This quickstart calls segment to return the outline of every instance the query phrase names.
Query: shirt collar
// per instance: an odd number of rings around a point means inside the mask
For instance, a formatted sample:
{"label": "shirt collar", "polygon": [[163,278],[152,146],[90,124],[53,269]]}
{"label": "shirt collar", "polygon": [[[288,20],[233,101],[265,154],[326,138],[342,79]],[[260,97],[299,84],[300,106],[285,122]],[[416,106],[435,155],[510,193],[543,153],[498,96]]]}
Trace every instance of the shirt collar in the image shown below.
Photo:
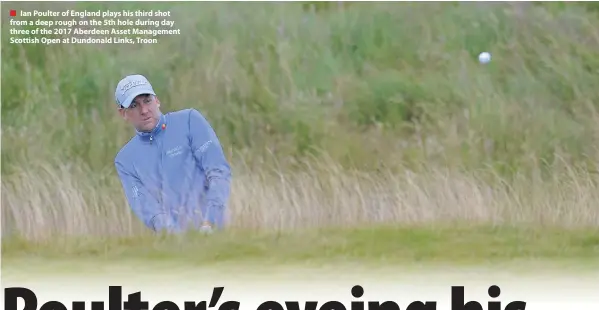
{"label": "shirt collar", "polygon": [[166,128],[166,118],[164,114],[160,113],[160,117],[156,125],[152,130],[153,131],[146,132],[142,132],[136,129],[136,134],[145,141],[151,137],[155,137]]}

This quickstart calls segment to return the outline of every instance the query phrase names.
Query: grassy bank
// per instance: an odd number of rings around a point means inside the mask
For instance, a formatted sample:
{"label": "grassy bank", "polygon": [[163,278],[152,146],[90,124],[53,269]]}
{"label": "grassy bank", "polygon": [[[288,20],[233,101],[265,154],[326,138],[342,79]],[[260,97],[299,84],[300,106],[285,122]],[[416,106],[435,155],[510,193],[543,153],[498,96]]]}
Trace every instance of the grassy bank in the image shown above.
{"label": "grassy bank", "polygon": [[[557,9],[519,4],[354,4],[342,11],[335,7],[313,13],[298,3],[281,5],[185,3],[171,9],[176,28],[181,28],[181,35],[159,37],[159,44],[143,46],[95,45],[5,45],[3,51],[3,143],[12,147],[2,149],[3,173],[31,160],[72,159],[97,171],[109,169],[115,153],[132,133],[115,113],[113,96],[115,84],[123,75],[137,71],[153,80],[166,112],[192,106],[203,111],[214,125],[232,159],[258,164],[270,159],[269,152],[274,152],[279,161],[326,155],[345,166],[367,168],[425,163],[477,168],[492,165],[503,173],[536,169],[538,165],[551,167],[560,157],[570,162],[594,164],[597,154],[594,142],[598,128],[596,115],[599,35],[599,17],[574,4]],[[492,63],[484,67],[475,60],[480,51],[492,52]],[[126,4],[109,4],[114,9],[127,8]],[[7,39],[8,26],[6,19],[2,28]],[[81,3],[79,9],[96,4]]]}
{"label": "grassy bank", "polygon": [[[599,224],[596,141],[599,133],[597,106],[599,99],[599,15],[585,6],[471,3],[459,4],[397,3],[334,5],[316,10],[302,4],[251,4],[183,3],[168,7],[181,35],[159,37],[159,44],[126,46],[116,45],[2,45],[2,232],[34,242],[60,236],[140,236],[144,232],[127,208],[113,165],[114,155],[133,133],[116,114],[113,97],[115,84],[123,76],[134,72],[146,75],[154,84],[166,112],[193,106],[203,112],[215,128],[232,163],[235,176],[231,201],[231,225],[236,229],[267,232],[340,226],[346,228],[372,224],[424,226],[445,225],[519,225],[586,229],[591,237]],[[475,59],[482,50],[492,52],[493,61],[481,66]],[[2,20],[3,39],[8,39],[8,20]],[[128,4],[110,3],[104,8],[125,9]],[[477,244],[475,233],[458,236]],[[78,8],[98,9],[97,4],[81,3]],[[167,9],[164,4],[148,4],[148,9]],[[8,246],[6,252],[25,253],[16,246]],[[453,255],[449,251],[435,251],[435,255]]]}

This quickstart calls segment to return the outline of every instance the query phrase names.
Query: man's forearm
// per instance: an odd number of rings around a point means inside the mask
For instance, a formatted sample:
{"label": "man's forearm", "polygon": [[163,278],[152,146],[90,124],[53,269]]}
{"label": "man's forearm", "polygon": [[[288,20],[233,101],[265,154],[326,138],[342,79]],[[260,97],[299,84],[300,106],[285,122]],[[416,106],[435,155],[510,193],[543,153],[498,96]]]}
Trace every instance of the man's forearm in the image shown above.
{"label": "man's forearm", "polygon": [[208,182],[210,182],[206,198],[207,207],[206,210],[207,213],[203,219],[211,225],[220,228],[224,226],[224,217],[230,193],[230,182],[228,178],[215,177]]}
{"label": "man's forearm", "polygon": [[199,166],[205,171],[208,184],[208,189],[204,200],[205,204],[205,213],[202,220],[218,227],[222,227],[224,223],[224,213],[229,199],[231,171],[230,166],[226,159],[218,138],[210,125],[204,117],[196,109],[190,109],[190,118],[189,129],[192,134],[191,143],[194,155]]}

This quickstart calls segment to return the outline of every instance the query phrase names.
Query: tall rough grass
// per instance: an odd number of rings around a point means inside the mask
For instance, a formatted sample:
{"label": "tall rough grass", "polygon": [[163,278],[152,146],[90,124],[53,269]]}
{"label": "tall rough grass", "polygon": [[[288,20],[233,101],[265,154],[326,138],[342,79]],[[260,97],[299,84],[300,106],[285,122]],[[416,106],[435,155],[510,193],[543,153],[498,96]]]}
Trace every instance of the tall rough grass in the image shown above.
{"label": "tall rough grass", "polygon": [[[281,171],[271,174],[262,172],[241,174],[233,180],[234,193],[230,202],[230,225],[236,229],[252,232],[282,232],[295,229],[310,229],[328,227],[346,228],[368,225],[449,225],[520,225],[549,228],[562,227],[592,228],[599,226],[599,211],[596,203],[599,198],[597,182],[599,177],[577,171],[556,175],[550,180],[530,179],[522,176],[509,183],[498,176],[484,180],[478,177],[454,171],[437,169],[419,174],[407,170],[399,174],[387,173],[371,174],[329,165],[307,166],[304,171],[289,173]],[[78,167],[40,165],[25,168],[2,184],[4,217],[2,223],[6,233],[15,232],[29,240],[47,240],[58,237],[92,236],[96,237],[137,235],[147,233],[138,220],[131,215],[115,181],[103,185],[89,176],[92,172]]]}
{"label": "tall rough grass", "polygon": [[[567,225],[599,225],[596,177],[599,90],[599,16],[583,6],[480,3],[396,3],[331,5],[321,10],[300,3],[254,4],[183,3],[175,5],[147,4],[148,8],[170,9],[181,36],[159,37],[159,44],[142,46],[30,45],[2,45],[2,233],[18,233],[34,239],[59,234],[135,234],[144,231],[126,206],[113,166],[114,155],[133,133],[116,114],[113,96],[115,84],[126,74],[142,73],[152,81],[166,112],[192,106],[205,114],[219,135],[235,171],[230,213],[232,226],[256,229],[284,229],[328,225],[354,225],[372,222],[421,223],[450,220]],[[482,51],[491,51],[494,60],[488,65],[478,64],[475,56]],[[102,9],[124,9],[128,4],[101,4]],[[3,41],[7,42],[9,24],[3,19]],[[80,3],[77,7],[98,9],[100,4]]]}

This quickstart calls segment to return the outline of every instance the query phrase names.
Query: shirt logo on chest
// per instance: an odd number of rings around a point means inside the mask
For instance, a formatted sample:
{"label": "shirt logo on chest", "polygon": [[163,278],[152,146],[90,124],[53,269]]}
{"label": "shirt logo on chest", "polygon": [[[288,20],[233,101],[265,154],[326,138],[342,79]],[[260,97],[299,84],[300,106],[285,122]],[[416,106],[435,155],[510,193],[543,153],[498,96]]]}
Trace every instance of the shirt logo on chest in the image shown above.
{"label": "shirt logo on chest", "polygon": [[172,158],[179,155],[183,153],[183,147],[181,146],[177,146],[168,150],[167,149],[166,155],[170,158]]}

